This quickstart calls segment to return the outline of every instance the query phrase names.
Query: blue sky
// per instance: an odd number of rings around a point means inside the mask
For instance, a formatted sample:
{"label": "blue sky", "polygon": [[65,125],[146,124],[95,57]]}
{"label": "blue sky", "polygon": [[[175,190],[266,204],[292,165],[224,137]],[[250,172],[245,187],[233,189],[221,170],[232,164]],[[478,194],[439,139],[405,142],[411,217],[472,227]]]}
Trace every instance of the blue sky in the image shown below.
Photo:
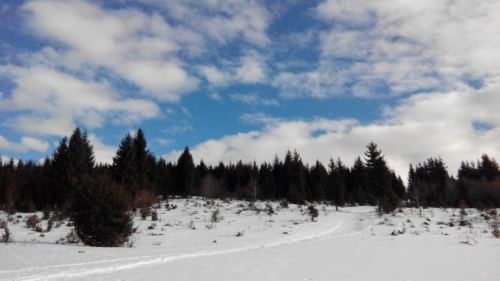
{"label": "blue sky", "polygon": [[52,153],[61,137],[70,135],[76,125],[87,129],[99,162],[109,162],[126,132],[144,128],[151,152],[174,161],[185,146],[189,146],[196,161],[214,164],[220,161],[271,161],[276,153],[282,158],[287,149],[296,149],[307,163],[339,157],[348,165],[365,151],[365,145],[372,141],[378,144],[394,169],[404,177],[410,163],[422,162],[431,157],[442,156],[454,175],[461,161],[478,159],[484,152],[497,158],[500,151],[500,90],[500,20],[494,12],[500,10],[499,1],[470,1],[452,2],[443,0],[406,2],[393,0],[321,1],[171,0],[70,1],[54,0],[14,1],[4,0],[0,3],[0,151],[3,159],[40,159]]}

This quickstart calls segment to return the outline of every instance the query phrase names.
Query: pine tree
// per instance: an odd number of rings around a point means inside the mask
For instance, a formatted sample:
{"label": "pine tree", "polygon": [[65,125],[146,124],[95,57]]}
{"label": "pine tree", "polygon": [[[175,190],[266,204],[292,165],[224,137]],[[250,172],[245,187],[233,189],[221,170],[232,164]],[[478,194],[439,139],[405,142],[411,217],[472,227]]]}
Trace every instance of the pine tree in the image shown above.
{"label": "pine tree", "polygon": [[357,202],[361,205],[367,204],[368,196],[366,192],[368,183],[366,168],[363,162],[359,156],[355,160],[350,172],[349,180],[348,184],[351,186],[351,190],[355,195],[354,197],[356,202]]}
{"label": "pine tree", "polygon": [[152,161],[154,157],[147,149],[147,142],[144,133],[143,129],[138,129],[134,137],[133,141],[133,145],[135,149],[136,156],[135,154],[136,172],[137,174],[136,178],[138,187],[140,190],[148,190],[152,189],[151,182],[151,176],[153,172],[154,166],[154,161]]}
{"label": "pine tree", "polygon": [[134,198],[138,188],[138,180],[136,160],[136,148],[134,144],[132,136],[128,132],[122,140],[116,153],[115,157],[113,157],[113,163],[111,167],[112,176],[115,182],[125,187],[130,194],[132,198]]}
{"label": "pine tree", "polygon": [[310,182],[309,184],[311,192],[311,196],[314,201],[323,201],[325,198],[325,192],[328,181],[328,173],[324,166],[317,160],[315,164],[310,171]]}
{"label": "pine tree", "polygon": [[161,194],[166,199],[173,191],[173,185],[174,185],[172,177],[172,172],[171,172],[173,168],[171,163],[169,161],[168,165],[165,160],[161,157],[160,158],[157,165],[157,177],[158,179],[157,194]]}
{"label": "pine tree", "polygon": [[111,176],[99,174],[92,177],[88,174],[82,176],[79,181],[75,183],[75,195],[77,199],[72,203],[70,219],[75,227],[75,231],[82,242],[86,245],[100,247],[114,247],[123,245],[128,241],[129,237],[132,233],[133,223],[133,215],[130,211],[130,199],[124,188],[118,184],[112,181]]}
{"label": "pine tree", "polygon": [[481,158],[481,161],[479,165],[478,164],[478,169],[482,177],[483,177],[488,181],[492,181],[497,179],[500,178],[500,169],[498,164],[494,158],[490,158],[487,154],[483,154]]}
{"label": "pine tree", "polygon": [[261,187],[262,193],[262,199],[267,200],[272,200],[276,199],[276,186],[275,186],[273,174],[271,165],[265,162],[261,164],[259,171],[258,185]]}
{"label": "pine tree", "polygon": [[194,190],[194,184],[195,168],[192,156],[190,152],[187,146],[180,156],[177,163],[176,170],[175,178],[176,182],[177,194],[178,194],[184,197],[191,196]]}
{"label": "pine tree", "polygon": [[392,188],[391,173],[386,161],[375,143],[371,142],[367,147],[367,152],[364,153],[367,158],[365,158],[368,182],[368,193],[371,200],[371,203],[383,208],[384,212],[391,212],[396,209],[399,204],[400,204],[399,199]]}
{"label": "pine tree", "polygon": [[272,166],[272,170],[273,178],[276,189],[276,193],[275,197],[280,200],[285,199],[286,199],[285,193],[284,189],[283,174],[284,169],[282,161],[279,159],[277,155],[275,155]]}
{"label": "pine tree", "polygon": [[337,212],[339,206],[345,206],[345,193],[346,171],[347,169],[339,158],[335,162],[331,157],[329,167],[329,199],[334,202]]}
{"label": "pine tree", "polygon": [[88,136],[86,131],[82,133],[79,127],[77,127],[70,138],[68,146],[69,161],[68,166],[68,172],[71,180],[79,180],[85,175],[91,175],[93,171],[95,165],[95,161],[93,147],[88,139]]}
{"label": "pine tree", "polygon": [[68,147],[68,142],[66,137],[63,137],[55,151],[53,152],[52,156],[50,172],[49,180],[52,184],[54,192],[54,202],[56,206],[61,207],[65,205],[69,204],[70,195],[70,180],[68,170],[69,163],[70,159]]}

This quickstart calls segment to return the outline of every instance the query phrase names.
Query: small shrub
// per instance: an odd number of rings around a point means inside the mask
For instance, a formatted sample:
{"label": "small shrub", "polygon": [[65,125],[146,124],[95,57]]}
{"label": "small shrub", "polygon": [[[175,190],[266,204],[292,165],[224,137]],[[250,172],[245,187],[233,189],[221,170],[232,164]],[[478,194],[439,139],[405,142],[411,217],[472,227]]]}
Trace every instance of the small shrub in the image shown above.
{"label": "small shrub", "polygon": [[308,206],[308,210],[307,211],[308,215],[311,217],[311,221],[313,222],[317,221],[315,219],[319,216],[319,212],[315,206],[311,204],[311,205]]}
{"label": "small shrub", "polygon": [[188,228],[193,230],[197,230],[196,229],[194,222],[193,223],[192,219],[188,225]]}
{"label": "small shrub", "polygon": [[151,217],[152,221],[158,221],[158,214],[156,209],[154,209],[151,213]]}
{"label": "small shrub", "polygon": [[211,222],[214,223],[220,222],[223,218],[220,214],[220,212],[218,208],[212,212],[211,217]]}
{"label": "small shrub", "polygon": [[1,237],[0,242],[3,243],[7,244],[11,243],[15,243],[15,241],[11,231],[10,231],[8,227],[5,227],[4,230],[4,232]]}
{"label": "small shrub", "polygon": [[8,223],[5,221],[1,219],[0,220],[0,229],[3,229],[7,227]]}
{"label": "small shrub", "polygon": [[66,236],[66,243],[73,244],[77,244],[81,241],[80,240],[77,234],[73,228]]}
{"label": "small shrub", "polygon": [[241,231],[237,231],[236,235],[234,236],[239,237],[240,237],[244,236],[244,232],[246,231],[243,230]]}
{"label": "small shrub", "polygon": [[149,226],[148,227],[149,230],[155,229],[157,225],[155,224],[157,223],[153,223]]}
{"label": "small shrub", "polygon": [[288,204],[287,200],[284,200],[280,202],[280,208],[289,208],[289,202]]}
{"label": "small shrub", "polygon": [[25,219],[26,227],[26,228],[30,229],[34,229],[33,230],[37,228],[37,223],[38,225],[41,221],[36,214],[34,215],[28,216],[26,220]]}
{"label": "small shrub", "polygon": [[47,225],[46,233],[47,232],[48,232],[52,231],[53,225],[54,224],[53,220],[49,219]]}
{"label": "small shrub", "polygon": [[275,214],[275,212],[271,204],[270,203],[266,203],[266,207],[265,210],[269,216],[273,216],[271,215]]}
{"label": "small shrub", "polygon": [[51,213],[49,209],[47,208],[46,207],[43,211],[43,213],[42,220],[46,220],[50,219],[51,215]]}
{"label": "small shrub", "polygon": [[150,215],[150,211],[148,207],[142,207],[140,210],[141,217],[143,220],[147,220],[145,219]]}
{"label": "small shrub", "polygon": [[488,212],[491,217],[491,219],[489,222],[490,225],[493,229],[492,233],[494,237],[499,238],[500,238],[500,216],[497,211],[496,209],[493,209]]}
{"label": "small shrub", "polygon": [[37,224],[34,230],[37,232],[44,232],[43,227],[42,229],[42,224],[40,223],[38,224]]}
{"label": "small shrub", "polygon": [[466,226],[467,224],[467,222],[465,218],[468,214],[466,210],[464,209],[468,208],[468,207],[464,201],[465,200],[461,200],[460,204],[459,205],[460,210],[459,213],[459,220],[460,226]]}

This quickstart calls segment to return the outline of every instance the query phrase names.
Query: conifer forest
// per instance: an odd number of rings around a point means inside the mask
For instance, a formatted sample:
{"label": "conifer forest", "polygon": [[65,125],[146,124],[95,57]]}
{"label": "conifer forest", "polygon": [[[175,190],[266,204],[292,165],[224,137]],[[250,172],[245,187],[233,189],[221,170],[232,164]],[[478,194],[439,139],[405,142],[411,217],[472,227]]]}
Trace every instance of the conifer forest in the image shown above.
{"label": "conifer forest", "polygon": [[195,164],[187,146],[176,162],[167,162],[147,149],[147,141],[142,129],[137,130],[134,135],[126,134],[122,140],[111,164],[95,163],[93,148],[85,132],[77,127],[69,138],[64,137],[54,152],[42,162],[2,159],[0,167],[0,204],[6,213],[31,212],[38,210],[56,210],[69,211],[78,208],[86,208],[98,201],[120,212],[137,209],[150,204],[156,198],[201,196],[206,198],[285,201],[298,204],[309,202],[326,202],[335,206],[356,205],[369,205],[378,206],[385,212],[391,212],[400,206],[431,207],[456,207],[461,204],[480,209],[500,207],[500,170],[497,161],[484,153],[478,161],[463,161],[456,177],[450,174],[443,159],[430,157],[425,163],[410,164],[406,180],[397,176],[385,159],[381,149],[373,142],[368,144],[363,155],[356,158],[352,167],[348,167],[339,159],[332,159],[327,163],[316,162],[311,166],[303,163],[298,151],[289,151],[282,157],[269,155],[271,161],[262,163],[220,163],[216,166],[206,165],[203,161]]}

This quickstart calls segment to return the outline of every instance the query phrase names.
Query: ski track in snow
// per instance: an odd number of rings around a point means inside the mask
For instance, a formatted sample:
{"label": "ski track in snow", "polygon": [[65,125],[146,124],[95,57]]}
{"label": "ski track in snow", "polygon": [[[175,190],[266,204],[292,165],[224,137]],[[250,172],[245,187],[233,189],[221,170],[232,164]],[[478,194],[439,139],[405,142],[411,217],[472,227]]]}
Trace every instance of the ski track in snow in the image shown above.
{"label": "ski track in snow", "polygon": [[[186,254],[170,255],[148,256],[135,257],[100,261],[57,265],[40,268],[32,267],[23,270],[24,273],[29,272],[35,272],[52,268],[73,268],[76,266],[88,266],[97,265],[90,268],[61,271],[60,273],[38,274],[27,276],[15,277],[15,280],[31,281],[40,280],[49,280],[63,278],[83,277],[89,275],[110,273],[116,271],[129,270],[147,266],[162,264],[184,259],[196,258],[235,253],[245,251],[298,243],[315,241],[357,235],[369,229],[372,225],[370,224],[360,229],[353,228],[354,232],[338,235],[328,235],[336,232],[343,228],[348,220],[353,215],[363,215],[360,213],[354,213],[342,212],[345,217],[337,224],[331,228],[323,227],[318,230],[311,231],[299,234],[295,236],[263,241],[251,245],[224,250],[208,251]],[[108,263],[113,263],[115,262],[121,263],[116,265],[96,266]],[[0,275],[7,273],[13,273],[13,271],[2,271]],[[138,261],[130,261],[132,260],[140,260]]]}

